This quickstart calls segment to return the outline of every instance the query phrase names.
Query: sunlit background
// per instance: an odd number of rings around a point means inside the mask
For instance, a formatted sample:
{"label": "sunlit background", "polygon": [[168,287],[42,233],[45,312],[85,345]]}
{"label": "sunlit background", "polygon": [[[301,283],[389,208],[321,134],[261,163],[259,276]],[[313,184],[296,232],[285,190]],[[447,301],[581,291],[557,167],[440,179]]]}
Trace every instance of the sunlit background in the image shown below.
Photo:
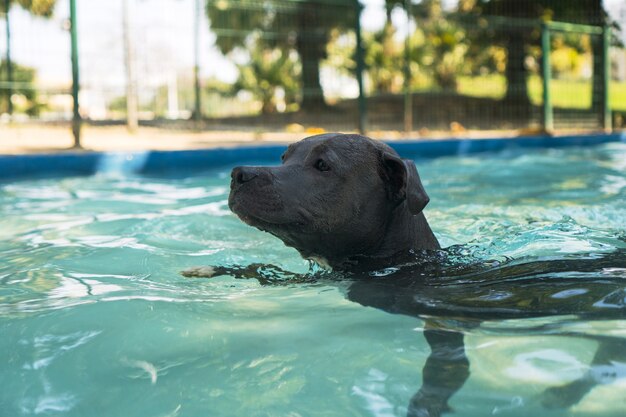
{"label": "sunlit background", "polygon": [[[425,0],[301,1],[279,0],[254,1],[240,0],[123,0],[92,2],[76,0],[77,73],[79,77],[79,115],[90,127],[127,123],[132,132],[137,125],[211,131],[305,132],[322,130],[363,131],[384,137],[398,131],[411,137],[427,137],[440,132],[457,135],[476,130],[560,131],[622,128],[626,111],[626,32],[626,4],[619,0]],[[73,117],[70,0],[4,0],[0,8],[0,128],[16,124],[69,122]],[[549,66],[543,65],[546,48],[549,52]],[[603,28],[611,31],[603,45]],[[546,23],[549,40],[542,44]],[[11,75],[7,71],[7,60],[12,63]],[[544,91],[551,93],[547,104]]]}

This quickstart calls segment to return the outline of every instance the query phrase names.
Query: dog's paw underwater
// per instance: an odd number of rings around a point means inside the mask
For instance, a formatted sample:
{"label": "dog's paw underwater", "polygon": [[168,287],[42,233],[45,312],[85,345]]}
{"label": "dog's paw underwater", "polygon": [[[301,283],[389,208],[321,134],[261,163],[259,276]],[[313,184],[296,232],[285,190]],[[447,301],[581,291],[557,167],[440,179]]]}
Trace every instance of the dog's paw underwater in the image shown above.
{"label": "dog's paw underwater", "polygon": [[194,267],[191,267],[180,272],[181,275],[188,278],[211,278],[216,276],[217,272],[216,268],[209,266],[198,266]]}

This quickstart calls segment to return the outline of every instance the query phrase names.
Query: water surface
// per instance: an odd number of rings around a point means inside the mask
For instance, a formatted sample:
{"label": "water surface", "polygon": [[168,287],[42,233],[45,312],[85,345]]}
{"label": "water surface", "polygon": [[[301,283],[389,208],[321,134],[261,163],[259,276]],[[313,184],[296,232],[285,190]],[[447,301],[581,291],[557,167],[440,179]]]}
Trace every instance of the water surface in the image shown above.
{"label": "water surface", "polygon": [[[298,273],[305,273],[310,265],[274,237],[242,224],[227,208],[229,169],[223,168],[183,178],[157,178],[104,175],[0,183],[0,415],[129,416],[405,416],[410,399],[422,385],[422,369],[431,350],[424,339],[425,318],[390,313],[347,300],[346,284],[327,281],[271,286],[225,276],[209,280],[187,280],[178,273],[189,266],[264,263]],[[463,332],[472,375],[449,402],[458,415],[626,416],[626,358],[618,351],[606,367],[591,365],[602,339],[626,352],[626,271],[617,259],[605,265],[600,261],[626,249],[626,144],[611,144],[593,148],[522,151],[418,161],[418,168],[432,200],[425,214],[443,246],[455,245],[453,254],[495,266],[543,264],[541,270],[528,269],[522,280],[500,275],[496,282],[462,281],[468,277],[441,277],[446,286],[430,292],[435,298],[447,291],[464,300],[506,298],[504,293],[538,285],[532,292],[540,301],[557,299],[573,307],[591,291],[608,314],[606,319],[579,317],[569,308],[566,314],[546,317],[496,318],[476,327],[450,322],[446,324]],[[584,379],[595,381],[585,396],[569,407],[560,392],[546,390]],[[598,267],[576,270],[582,260],[596,260]],[[550,268],[550,262],[572,263],[572,268]]]}

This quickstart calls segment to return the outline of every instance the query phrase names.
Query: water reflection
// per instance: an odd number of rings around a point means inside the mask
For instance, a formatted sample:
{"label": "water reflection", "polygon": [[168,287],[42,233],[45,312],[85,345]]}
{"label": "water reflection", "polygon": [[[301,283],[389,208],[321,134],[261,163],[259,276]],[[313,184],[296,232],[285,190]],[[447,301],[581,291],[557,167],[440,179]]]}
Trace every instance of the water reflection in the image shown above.
{"label": "water reflection", "polygon": [[[585,366],[563,350],[536,350],[529,354],[513,357],[514,366],[505,371],[510,374],[527,373],[535,361],[549,361],[569,366],[574,373],[572,381],[546,389],[537,400],[544,408],[568,408],[580,402],[583,397],[599,384],[611,384],[626,377],[626,339],[625,335],[597,334],[588,331],[594,321],[618,320],[621,324],[626,318],[626,249],[603,253],[593,253],[566,258],[550,258],[515,261],[478,261],[472,257],[459,258],[459,248],[454,248],[448,253],[424,254],[413,264],[382,271],[344,274],[314,272],[306,275],[288,273],[275,266],[255,264],[244,267],[218,267],[212,272],[240,278],[254,278],[264,285],[278,285],[313,282],[320,279],[335,283],[349,283],[346,292],[348,300],[394,314],[408,315],[426,321],[423,333],[431,351],[422,370],[421,388],[412,396],[406,414],[412,417],[439,416],[450,411],[449,401],[471,376],[471,364],[466,352],[465,337],[481,327],[483,323],[517,322],[524,319],[554,316],[564,318],[564,323],[575,323],[574,329],[563,329],[559,320],[552,320],[543,325],[530,321],[536,328],[529,328],[526,320],[521,321],[525,327],[505,329],[529,336],[536,334],[566,336],[574,341],[587,340],[598,346],[590,364]],[[386,409],[382,398],[371,395],[359,388],[354,393],[365,398],[372,407]],[[521,398],[492,411],[498,413],[525,405]]]}
{"label": "water reflection", "polygon": [[90,342],[99,335],[102,331],[82,331],[66,334],[44,334],[31,340],[25,339],[18,340],[21,349],[32,351],[32,361],[27,362],[22,365],[23,373],[32,373],[34,383],[29,386],[20,402],[20,406],[22,414],[33,414],[66,413],[73,409],[78,402],[78,398],[73,393],[63,392],[61,388],[55,386],[48,377],[47,370],[51,365],[61,357]]}
{"label": "water reflection", "polygon": [[[448,401],[463,385],[470,376],[470,364],[465,352],[464,335],[484,321],[497,321],[503,319],[522,319],[532,317],[574,315],[581,321],[591,320],[626,319],[626,250],[619,250],[605,254],[596,254],[568,259],[550,259],[505,264],[482,269],[470,264],[468,273],[456,268],[452,274],[434,269],[434,274],[421,280],[415,280],[410,267],[388,280],[355,280],[348,290],[348,298],[365,306],[372,306],[394,314],[406,314],[426,320],[424,335],[432,350],[422,371],[423,382],[419,391],[411,398],[408,416],[438,416],[448,410]],[[587,370],[567,384],[550,388],[541,395],[540,403],[547,408],[567,408],[577,404],[595,385],[611,383],[626,376],[626,338],[572,333],[570,337],[590,339],[597,343],[597,350]],[[552,360],[567,361],[567,353],[545,350]],[[514,359],[527,364],[527,358],[518,357]]]}

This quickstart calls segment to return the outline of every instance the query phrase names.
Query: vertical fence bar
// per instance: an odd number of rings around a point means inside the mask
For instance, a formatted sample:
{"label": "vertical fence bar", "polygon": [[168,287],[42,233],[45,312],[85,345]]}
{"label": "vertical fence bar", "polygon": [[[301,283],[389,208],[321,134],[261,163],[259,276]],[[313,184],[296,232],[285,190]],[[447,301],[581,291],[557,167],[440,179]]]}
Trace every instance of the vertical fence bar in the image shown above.
{"label": "vertical fence bar", "polygon": [[611,29],[609,25],[605,25],[602,34],[603,37],[602,42],[603,66],[603,92],[602,90],[603,98],[603,127],[605,131],[612,131],[612,114],[610,104],[610,81],[611,77],[610,70],[611,61],[609,56],[611,36]]}
{"label": "vertical fence bar", "polygon": [[199,38],[200,34],[201,14],[201,0],[195,0],[194,27],[194,93],[195,101],[193,117],[196,122],[200,121],[202,117],[201,102],[201,94],[199,70],[200,42]]}
{"label": "vertical fence bar", "polygon": [[138,127],[138,108],[134,69],[134,55],[133,46],[131,41],[129,9],[129,0],[122,0],[123,5],[122,16],[124,52],[126,76],[126,98],[127,120],[127,128],[130,133],[135,133]]}
{"label": "vertical fence bar", "polygon": [[78,51],[78,41],[76,7],[76,0],[70,0],[70,27],[71,49],[72,79],[73,114],[72,125],[72,129],[74,140],[74,147],[78,148],[81,147],[80,139],[81,127],[82,122],[79,110],[79,74]]}
{"label": "vertical fence bar", "polygon": [[358,132],[365,135],[366,129],[367,111],[365,94],[363,81],[364,63],[364,57],[362,41],[361,24],[360,20],[361,18],[362,7],[359,1],[355,0],[354,4],[355,12],[356,53],[356,75],[359,93],[358,100]]}
{"label": "vertical fence bar", "polygon": [[541,30],[542,62],[543,104],[543,116],[544,130],[551,133],[554,129],[553,109],[552,104],[550,87],[551,81],[550,38],[550,29],[548,24],[544,23]]}
{"label": "vertical fence bar", "polygon": [[405,0],[404,5],[405,11],[407,15],[407,32],[405,40],[404,67],[404,130],[407,135],[413,130],[413,110],[411,88],[411,72],[410,53],[411,41],[410,43],[411,35],[410,28],[412,12],[412,4],[411,0]]}
{"label": "vertical fence bar", "polygon": [[5,59],[7,70],[7,113],[11,116],[13,112],[13,105],[12,100],[13,90],[12,86],[13,80],[13,72],[11,54],[11,41],[10,18],[9,14],[10,4],[10,0],[5,0],[5,14],[6,36],[6,61]]}

